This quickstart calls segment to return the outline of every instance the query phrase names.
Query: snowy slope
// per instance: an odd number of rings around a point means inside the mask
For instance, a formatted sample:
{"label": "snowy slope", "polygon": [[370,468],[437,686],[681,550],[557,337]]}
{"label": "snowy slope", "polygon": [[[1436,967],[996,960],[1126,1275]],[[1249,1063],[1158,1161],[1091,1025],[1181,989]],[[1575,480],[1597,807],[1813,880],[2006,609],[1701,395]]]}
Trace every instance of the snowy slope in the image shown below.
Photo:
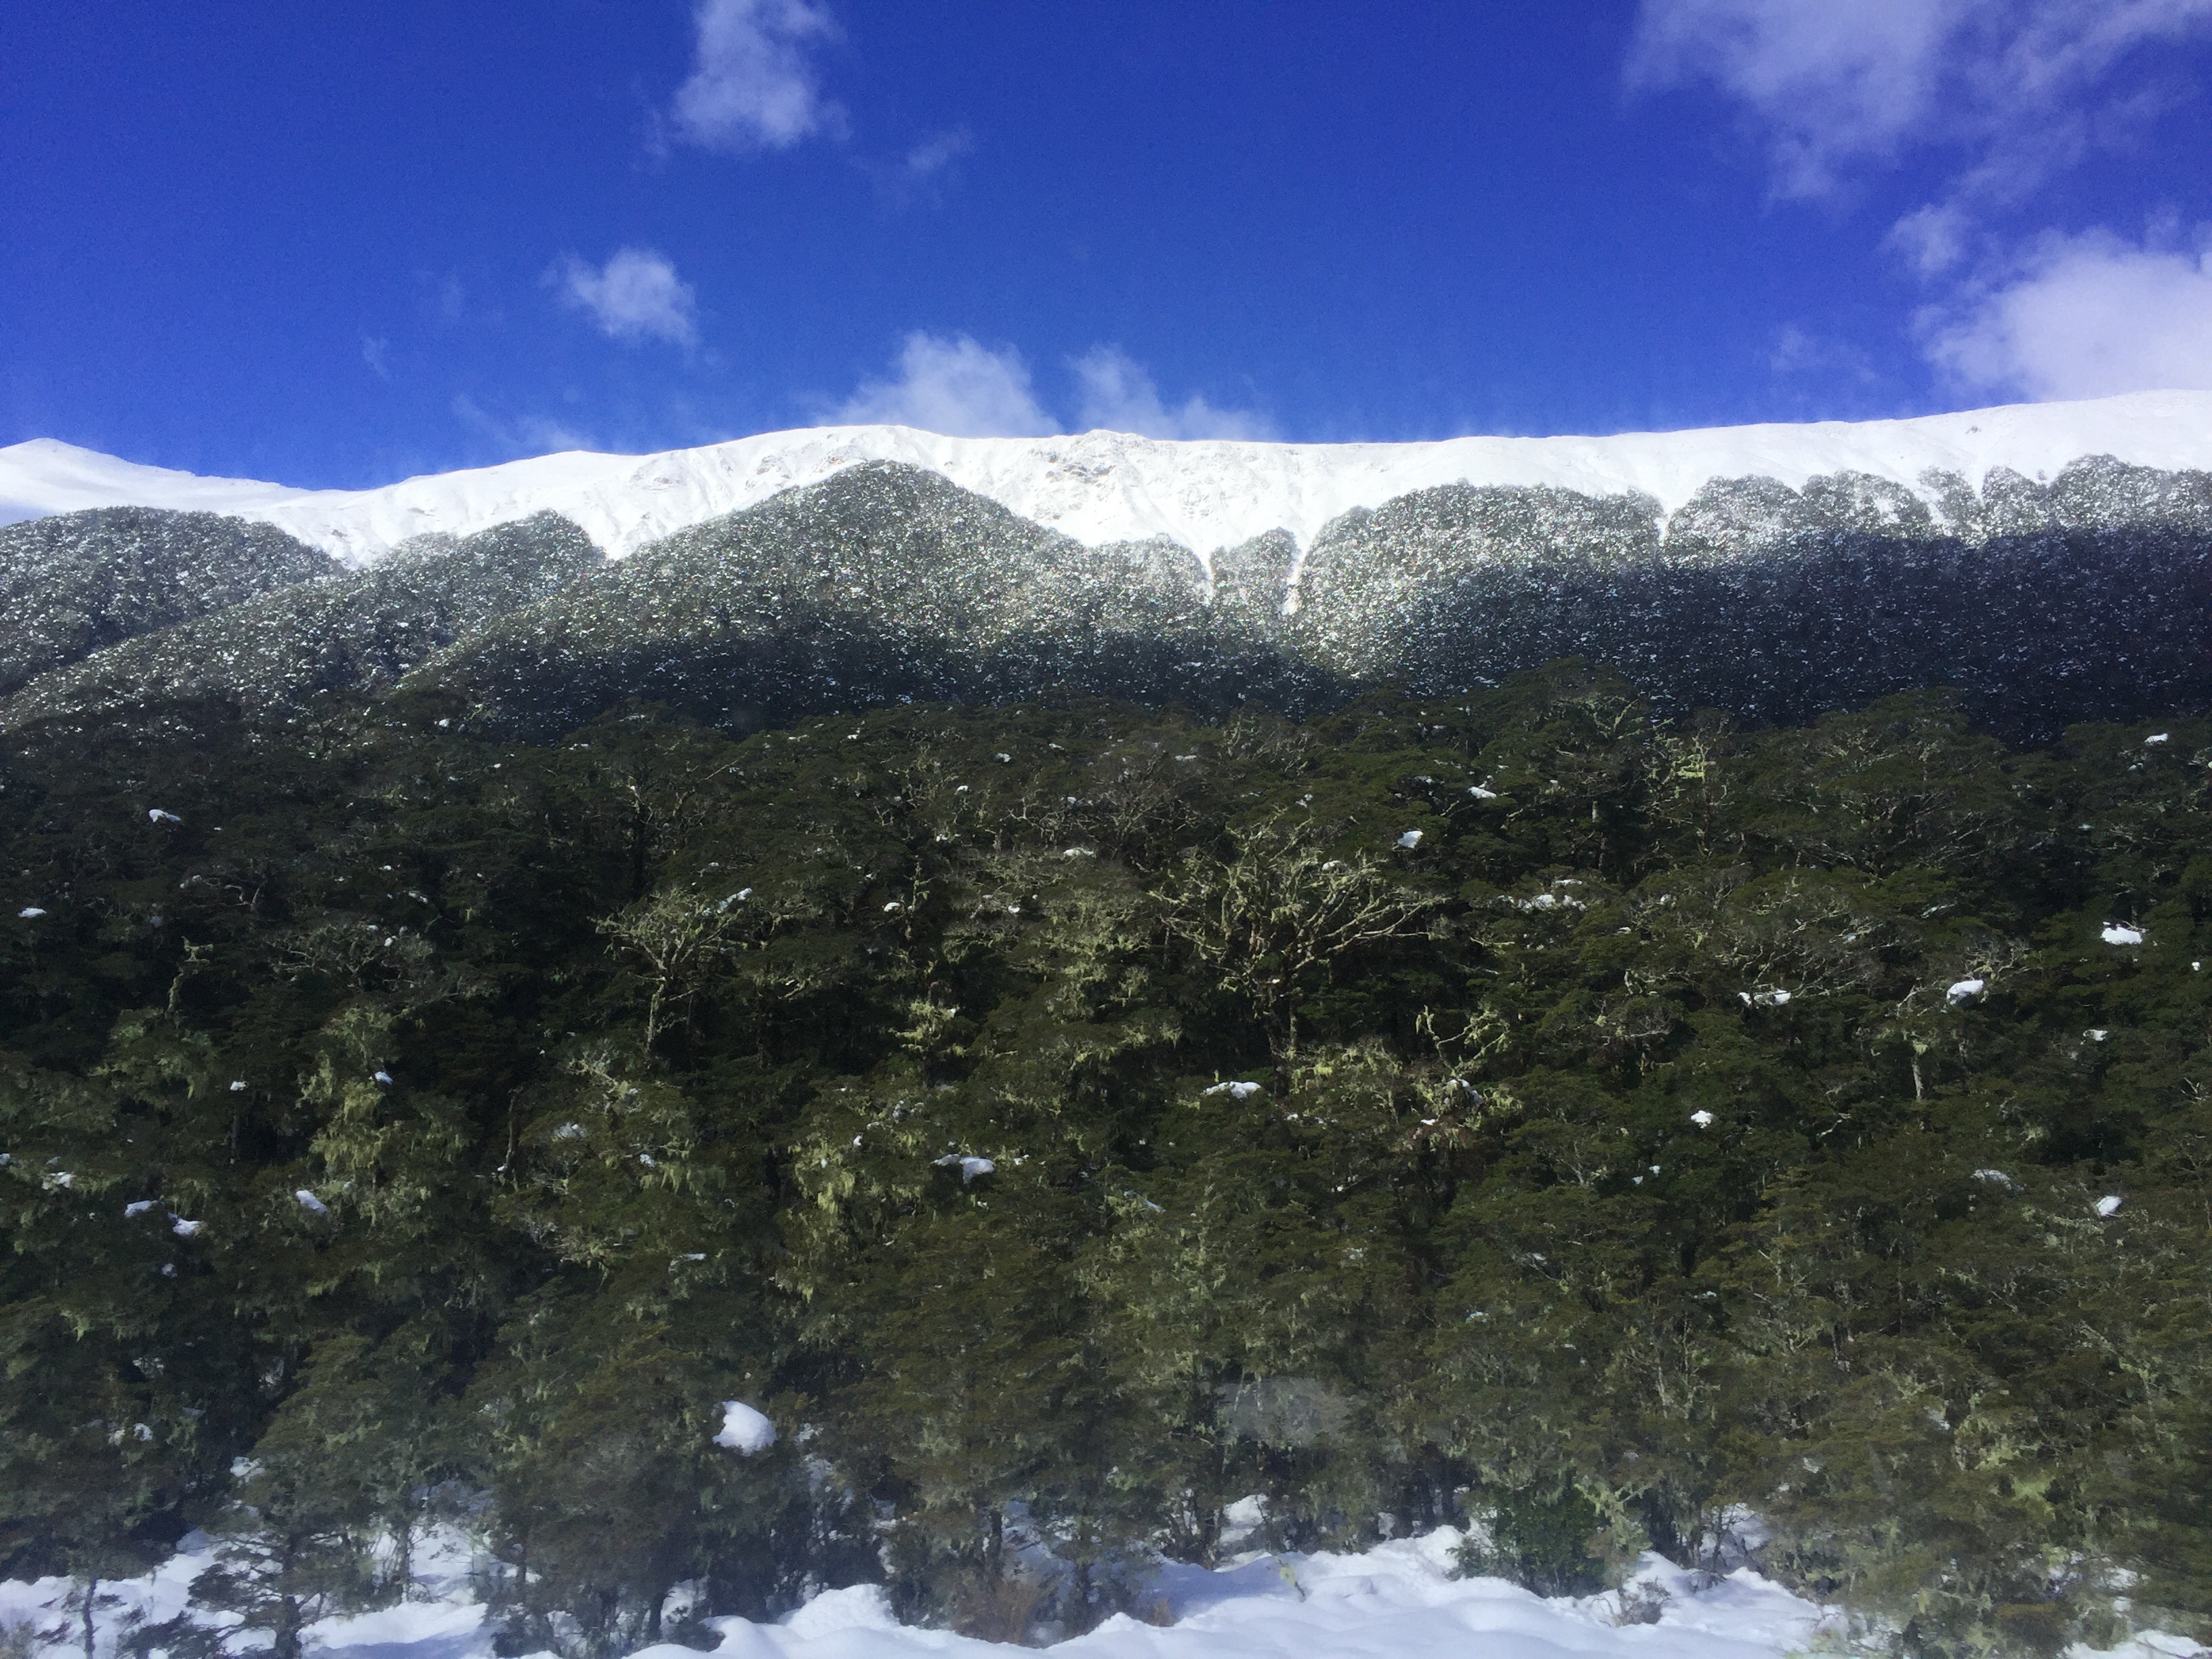
{"label": "snowy slope", "polygon": [[[1772,1659],[1800,1649],[1823,1621],[1820,1610],[1743,1569],[1717,1583],[1703,1582],[1650,1556],[1639,1579],[1670,1592],[1658,1626],[1615,1626],[1617,1597],[1545,1600],[1498,1579],[1452,1580],[1444,1565],[1459,1534],[1449,1530],[1355,1555],[1269,1556],[1217,1572],[1168,1565],[1154,1587],[1173,1623],[1161,1627],[1120,1615],[1057,1648],[1073,1659],[1423,1659],[1437,1653],[1478,1653],[1492,1659]],[[825,1593],[775,1625],[732,1618],[714,1620],[722,1659],[979,1659],[1012,1650],[944,1632],[898,1626],[874,1585]],[[416,1599],[366,1616],[322,1620],[307,1632],[309,1650],[321,1659],[491,1659],[493,1626],[470,1597],[465,1553],[426,1561]],[[96,1644],[101,1659],[132,1622],[155,1622],[183,1610],[190,1580],[212,1557],[186,1553],[146,1577],[104,1586],[118,1598]],[[72,1585],[66,1578],[0,1583],[0,1626],[16,1620],[64,1638],[40,1645],[40,1659],[75,1659],[81,1635],[63,1604]],[[637,1659],[695,1659],[696,1650],[672,1644],[642,1650]]]}
{"label": "snowy slope", "polygon": [[271,523],[346,560],[368,560],[410,536],[434,530],[463,535],[550,508],[573,520],[612,556],[866,460],[890,459],[926,468],[1088,544],[1163,536],[1203,553],[1282,527],[1304,544],[1340,513],[1446,483],[1553,485],[1597,495],[1641,490],[1671,513],[1711,478],[1765,474],[1796,489],[1815,475],[1856,470],[1915,488],[1930,469],[1956,472],[1975,484],[2000,465],[2035,478],[2090,453],[2163,469],[2212,468],[2212,392],[2143,392],[2087,402],[2021,405],[1899,421],[1770,425],[1595,437],[1469,437],[1422,443],[1322,445],[1160,441],[1104,431],[1047,439],[959,439],[885,426],[805,428],[640,458],[570,452],[358,491],[315,491],[145,467],[46,439],[0,448],[0,517],[25,517],[114,504],[210,510]]}
{"label": "snowy slope", "polygon": [[[1435,1655],[1480,1656],[1480,1659],[1780,1659],[1822,1644],[1845,1650],[1838,1619],[1743,1568],[1715,1580],[1647,1555],[1631,1589],[1658,1605],[1656,1623],[1621,1623],[1620,1595],[1543,1599],[1497,1578],[1452,1579],[1445,1565],[1460,1534],[1449,1529],[1386,1544],[1364,1554],[1264,1556],[1216,1572],[1168,1564],[1153,1587],[1169,1624],[1152,1626],[1118,1614],[1091,1632],[1054,1646],[1070,1659],[1427,1659]],[[720,1659],[983,1659],[1025,1650],[896,1623],[876,1586],[826,1592],[775,1625],[732,1618],[711,1620]],[[418,1554],[416,1595],[381,1612],[319,1620],[303,1633],[314,1659],[492,1659],[495,1627],[470,1596],[466,1547]],[[213,1558],[183,1553],[147,1577],[103,1585],[117,1600],[101,1616],[97,1659],[113,1659],[128,1629],[182,1612],[190,1582]],[[79,1626],[66,1606],[70,1580],[0,1582],[0,1632],[14,1623],[49,1636],[32,1647],[32,1659],[74,1659],[82,1651]],[[2208,1650],[2182,1638],[2152,1635],[2115,1650],[2110,1659],[2183,1659]],[[633,1659],[697,1659],[698,1650],[671,1644],[641,1650]]]}

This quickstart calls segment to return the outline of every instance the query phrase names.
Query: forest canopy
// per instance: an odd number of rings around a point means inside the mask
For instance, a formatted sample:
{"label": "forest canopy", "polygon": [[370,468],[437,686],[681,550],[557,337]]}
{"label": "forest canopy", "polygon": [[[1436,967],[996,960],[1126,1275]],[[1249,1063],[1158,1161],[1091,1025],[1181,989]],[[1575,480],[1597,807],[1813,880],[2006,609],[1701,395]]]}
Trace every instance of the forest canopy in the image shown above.
{"label": "forest canopy", "polygon": [[[1481,1522],[1467,1564],[1551,1592],[1601,1588],[1645,1547],[1690,1564],[1754,1513],[1770,1572],[1854,1609],[1911,1654],[2045,1653],[2142,1621],[2212,1632],[2212,720],[2077,726],[2048,749],[2008,749],[1931,690],[1786,730],[1659,718],[1617,677],[1566,661],[1472,698],[1379,692],[1307,724],[1086,701],[883,708],[738,737],[635,703],[538,747],[472,732],[465,702],[436,691],[252,724],[218,701],[172,702],[124,732],[34,724],[0,748],[0,1572],[128,1573],[198,1526],[223,1541],[195,1595],[294,1654],[304,1618],[396,1595],[424,1528],[463,1518],[489,1540],[510,1649],[609,1654],[661,1636],[673,1586],[701,1584],[692,1614],[781,1610],[820,1585],[885,1577],[903,1612],[994,1634],[1083,1626],[1140,1596],[1147,1552],[1212,1560],[1232,1502],[1261,1492],[1274,1546],[1348,1545],[1449,1519]],[[1071,1570],[1050,1588],[1024,1583],[1014,1541],[1041,1538]],[[718,1445],[730,1401],[766,1413],[774,1444]],[[142,1649],[191,1650],[182,1626],[141,1632]]]}

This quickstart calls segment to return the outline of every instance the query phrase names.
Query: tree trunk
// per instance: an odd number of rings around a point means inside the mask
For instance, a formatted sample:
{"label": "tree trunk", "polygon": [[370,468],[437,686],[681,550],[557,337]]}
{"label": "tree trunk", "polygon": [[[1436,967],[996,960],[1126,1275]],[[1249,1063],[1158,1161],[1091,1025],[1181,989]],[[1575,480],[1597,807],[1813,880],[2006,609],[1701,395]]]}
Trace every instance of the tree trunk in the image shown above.
{"label": "tree trunk", "polygon": [[100,1581],[97,1576],[91,1576],[87,1581],[82,1609],[82,1640],[84,1659],[95,1659],[96,1629],[95,1623],[95,1610]]}

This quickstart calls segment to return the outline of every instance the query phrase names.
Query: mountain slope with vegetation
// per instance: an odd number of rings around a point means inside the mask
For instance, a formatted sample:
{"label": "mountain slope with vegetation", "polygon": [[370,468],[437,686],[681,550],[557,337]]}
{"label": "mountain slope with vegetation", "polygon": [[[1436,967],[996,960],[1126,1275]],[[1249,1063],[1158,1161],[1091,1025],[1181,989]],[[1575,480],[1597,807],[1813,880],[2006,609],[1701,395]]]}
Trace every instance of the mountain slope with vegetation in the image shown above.
{"label": "mountain slope with vegetation", "polygon": [[915,465],[868,461],[601,565],[580,530],[549,514],[455,543],[425,538],[369,568],[97,651],[0,703],[0,724],[119,714],[170,696],[209,694],[287,720],[319,692],[392,690],[460,699],[480,727],[544,742],[624,696],[641,696],[737,732],[823,712],[938,698],[982,702],[1071,691],[1182,703],[1220,715],[1255,704],[1300,719],[1345,705],[1361,688],[1397,678],[1431,696],[1463,696],[1565,654],[1619,670],[1671,716],[1712,708],[1748,722],[1797,723],[1917,686],[1953,685],[1971,718],[2012,740],[2048,741],[2079,720],[2132,720],[2212,702],[2212,473],[2159,471],[2090,457],[2043,483],[1997,470],[1975,488],[1956,475],[1929,475],[1919,494],[1869,473],[1819,475],[1797,489],[1759,476],[1711,480],[1669,516],[1644,495],[1586,495],[1556,488],[1444,485],[1340,516],[1304,549],[1279,532],[1200,557],[1165,538],[1087,546]]}
{"label": "mountain slope with vegetation", "polygon": [[[2049,1653],[2141,1619],[2203,1632],[2211,1614],[2212,723],[2077,726],[2047,749],[2008,749],[1932,691],[1764,732],[1660,716],[1616,675],[1562,662],[1474,698],[1373,691],[1309,724],[1058,697],[990,708],[915,705],[804,720],[740,738],[632,704],[532,746],[435,682],[269,728],[214,698],[154,710],[172,743],[58,720],[11,732],[0,751],[0,1358],[21,1385],[0,1392],[0,1572],[121,1573],[194,1525],[216,1533],[224,1565],[197,1593],[291,1659],[304,1619],[396,1595],[410,1539],[459,1509],[488,1535],[511,1647],[604,1655],[659,1636],[670,1587],[698,1580],[701,1611],[771,1613],[818,1585],[884,1576],[906,1612],[1005,1633],[1130,1606],[1146,1549],[1212,1559],[1233,1499],[1265,1492],[1273,1545],[1315,1548],[1458,1516],[1485,1522],[1467,1563],[1549,1590],[1601,1585],[1646,1543],[1687,1560],[1731,1504],[1767,1517],[1766,1565],[1909,1654]],[[1038,1532],[1073,1568],[1041,1607],[1009,1537]],[[750,1454],[715,1443],[731,1400],[763,1411],[781,1432]]]}
{"label": "mountain slope with vegetation", "polygon": [[417,663],[599,565],[599,552],[574,526],[554,515],[544,514],[459,539],[441,536],[419,537],[374,566],[291,586],[131,639],[39,678],[0,706],[0,725],[44,720],[109,719],[181,697],[218,696],[262,719],[294,717],[318,695],[387,690]]}
{"label": "mountain slope with vegetation", "polygon": [[38,676],[155,629],[232,608],[264,592],[335,574],[337,562],[270,526],[206,514],[118,507],[77,512],[0,527],[0,697],[12,693]]}
{"label": "mountain slope with vegetation", "polygon": [[1716,480],[1667,522],[1649,498],[1462,484],[1417,494],[1332,523],[1300,559],[1285,538],[1219,551],[1210,568],[1166,542],[1085,548],[919,469],[871,463],[659,544],[470,640],[416,673],[514,734],[544,738],[623,695],[643,696],[738,729],[826,709],[936,697],[993,701],[1054,688],[1173,700],[1224,714],[1249,702],[1300,716],[1340,705],[1359,686],[1400,676],[1431,696],[1462,695],[1563,654],[1619,668],[1670,713],[1715,707],[1747,720],[1796,722],[1919,685],[1956,685],[1974,717],[2014,738],[2051,738],[2078,719],[2125,719],[2212,701],[2212,658],[2202,643],[2212,606],[2212,478],[2087,461],[2045,484],[1993,474],[1981,493],[1948,479],[1941,524],[1917,496],[1874,478],[1839,473],[1795,491],[1768,479]]}

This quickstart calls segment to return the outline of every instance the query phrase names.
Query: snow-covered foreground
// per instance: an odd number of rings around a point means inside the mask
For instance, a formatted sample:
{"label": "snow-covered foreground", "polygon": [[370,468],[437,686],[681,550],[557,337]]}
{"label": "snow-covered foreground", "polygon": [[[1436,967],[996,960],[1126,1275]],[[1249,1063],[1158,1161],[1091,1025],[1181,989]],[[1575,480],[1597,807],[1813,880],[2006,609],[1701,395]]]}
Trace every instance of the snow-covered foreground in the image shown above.
{"label": "snow-covered foreground", "polygon": [[[1622,1594],[1546,1600],[1497,1578],[1452,1578],[1450,1559],[1462,1534],[1449,1528],[1356,1554],[1260,1555],[1215,1571],[1169,1563],[1152,1586],[1160,1624],[1120,1615],[1053,1650],[1073,1659],[1425,1659],[1432,1654],[1504,1659],[1758,1659],[1850,1647],[1839,1619],[1743,1568],[1716,1580],[1648,1555],[1626,1595],[1659,1609],[1656,1623],[1626,1621]],[[902,1626],[892,1618],[877,1586],[829,1591],[775,1625],[731,1618],[711,1620],[721,1659],[980,1659],[1006,1648],[942,1631]],[[362,1616],[324,1620],[307,1631],[308,1650],[326,1659],[491,1659],[493,1629],[469,1594],[466,1551],[451,1547],[417,1557],[422,1599]],[[107,1659],[125,1626],[163,1620],[183,1610],[191,1580],[212,1558],[187,1550],[145,1578],[103,1586],[118,1601],[100,1614],[99,1655]],[[66,1606],[70,1581],[0,1582],[0,1638],[21,1624],[62,1638],[33,1646],[41,1659],[81,1651],[81,1625]],[[2114,1659],[2176,1659],[2212,1652],[2188,1641],[2152,1636],[2117,1650]],[[698,1659],[694,1648],[669,1644],[643,1650],[643,1659]]]}
{"label": "snow-covered foreground", "polygon": [[804,428],[643,457],[569,452],[353,491],[313,490],[148,467],[47,439],[0,448],[0,520],[114,505],[209,511],[269,522],[349,562],[365,562],[412,535],[437,531],[462,536],[548,509],[568,516],[611,556],[622,556],[663,536],[872,459],[915,465],[1089,544],[1164,536],[1202,555],[1281,527],[1304,545],[1341,513],[1444,484],[1550,485],[1598,495],[1643,491],[1671,514],[1711,479],[1762,474],[1800,488],[1811,477],[1854,470],[1919,490],[1929,471],[1954,472],[1978,486],[1993,467],[2038,477],[2091,454],[2166,470],[2212,468],[2212,392],[2160,392],[2071,403],[2018,405],[1904,420],[1763,425],[1601,436],[1465,437],[1425,442],[1319,444],[1166,441],[1105,431],[1041,439],[950,438],[894,425]]}

